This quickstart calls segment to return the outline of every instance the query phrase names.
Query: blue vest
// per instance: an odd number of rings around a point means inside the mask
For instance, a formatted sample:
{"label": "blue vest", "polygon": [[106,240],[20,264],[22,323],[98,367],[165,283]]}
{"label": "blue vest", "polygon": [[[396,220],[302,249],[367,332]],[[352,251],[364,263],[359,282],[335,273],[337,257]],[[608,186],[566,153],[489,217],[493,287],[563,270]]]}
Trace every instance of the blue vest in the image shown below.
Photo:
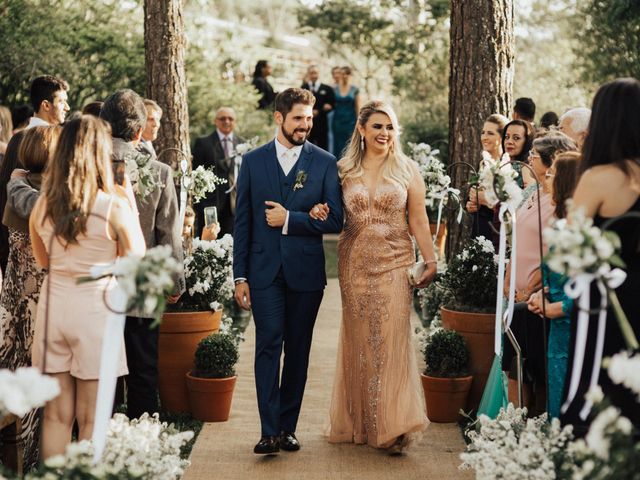
{"label": "blue vest", "polygon": [[286,202],[288,195],[293,191],[293,187],[296,178],[298,161],[297,160],[291,169],[288,175],[285,176],[284,172],[278,161],[278,174],[280,187],[283,200]]}

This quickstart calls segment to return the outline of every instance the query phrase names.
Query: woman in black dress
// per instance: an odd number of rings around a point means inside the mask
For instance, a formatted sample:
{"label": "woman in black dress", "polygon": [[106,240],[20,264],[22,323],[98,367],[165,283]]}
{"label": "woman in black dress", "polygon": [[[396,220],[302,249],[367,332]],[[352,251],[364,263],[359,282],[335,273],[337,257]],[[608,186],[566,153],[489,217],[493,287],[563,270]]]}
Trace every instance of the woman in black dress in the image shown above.
{"label": "woman in black dress", "polygon": [[[586,209],[586,215],[593,218],[595,225],[615,232],[619,235],[622,245],[621,257],[625,263],[626,281],[615,290],[620,303],[637,337],[640,337],[640,223],[639,218],[626,218],[606,224],[612,219],[631,212],[640,212],[640,82],[632,78],[614,80],[602,86],[595,96],[587,135],[583,149],[582,174],[573,198],[574,206]],[[598,317],[597,313],[590,316],[586,349],[577,392],[567,411],[561,415],[561,422],[574,425],[574,431],[579,435],[584,435],[587,431],[590,418],[583,420],[580,416],[585,394],[589,388],[595,350]],[[600,370],[598,381],[606,397],[632,421],[636,428],[640,428],[640,407],[633,393],[624,387],[613,383],[605,370]],[[627,348],[613,311],[610,307],[607,313],[603,358],[610,357],[616,353]],[[576,331],[577,312],[574,307],[572,315],[572,344],[564,396],[566,400],[573,371],[574,343]],[[592,310],[600,304],[600,295],[596,286],[592,283],[590,303]]]}
{"label": "woman in black dress", "polygon": [[272,68],[268,61],[264,60],[259,60],[255,67],[252,84],[261,95],[261,97],[258,103],[258,109],[263,110],[272,109],[275,99],[276,94],[267,79],[267,77],[271,75]]}

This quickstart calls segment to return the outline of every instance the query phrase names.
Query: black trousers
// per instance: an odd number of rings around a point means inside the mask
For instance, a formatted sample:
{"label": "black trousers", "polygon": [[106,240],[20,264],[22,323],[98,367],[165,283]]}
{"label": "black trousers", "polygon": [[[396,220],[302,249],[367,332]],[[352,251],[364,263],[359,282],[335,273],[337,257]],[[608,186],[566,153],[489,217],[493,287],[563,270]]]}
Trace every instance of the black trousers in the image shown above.
{"label": "black trousers", "polygon": [[151,414],[158,412],[158,349],[159,327],[149,328],[154,319],[134,317],[127,317],[125,327],[125,344],[129,373],[125,378],[127,389],[127,415],[131,419],[140,417],[145,411]]}

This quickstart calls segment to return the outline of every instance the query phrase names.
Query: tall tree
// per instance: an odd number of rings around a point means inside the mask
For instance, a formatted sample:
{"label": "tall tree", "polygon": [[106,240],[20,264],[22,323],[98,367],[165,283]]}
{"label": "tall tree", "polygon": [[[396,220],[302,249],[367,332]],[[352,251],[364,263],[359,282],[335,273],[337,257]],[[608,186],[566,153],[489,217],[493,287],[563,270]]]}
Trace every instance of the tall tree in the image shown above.
{"label": "tall tree", "polygon": [[147,96],[157,102],[163,110],[163,118],[155,148],[161,156],[160,160],[177,169],[180,161],[185,158],[190,162],[189,128],[186,75],[184,66],[185,62],[186,38],[184,30],[183,6],[181,0],[144,0],[144,22],[145,60],[147,76]]}
{"label": "tall tree", "polygon": [[[451,0],[450,56],[449,103],[449,135],[450,163],[467,162],[477,167],[481,158],[479,154],[480,134],[484,119],[492,113],[508,114],[512,99],[512,88],[514,72],[514,17],[513,0]],[[455,218],[450,218],[447,248],[449,259],[463,247],[469,235],[470,225],[469,220],[458,225]],[[470,170],[459,165],[452,170],[453,185],[464,190],[469,180]]]}

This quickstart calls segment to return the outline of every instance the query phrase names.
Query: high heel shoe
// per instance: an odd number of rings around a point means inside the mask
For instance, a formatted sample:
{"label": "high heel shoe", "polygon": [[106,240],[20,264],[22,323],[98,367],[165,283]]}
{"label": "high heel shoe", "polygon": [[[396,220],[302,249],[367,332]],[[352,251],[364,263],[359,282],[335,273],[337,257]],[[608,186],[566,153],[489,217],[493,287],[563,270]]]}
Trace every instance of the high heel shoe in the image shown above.
{"label": "high heel shoe", "polygon": [[392,456],[397,456],[402,455],[404,449],[408,444],[408,438],[403,434],[396,438],[395,442],[387,449],[388,454]]}

